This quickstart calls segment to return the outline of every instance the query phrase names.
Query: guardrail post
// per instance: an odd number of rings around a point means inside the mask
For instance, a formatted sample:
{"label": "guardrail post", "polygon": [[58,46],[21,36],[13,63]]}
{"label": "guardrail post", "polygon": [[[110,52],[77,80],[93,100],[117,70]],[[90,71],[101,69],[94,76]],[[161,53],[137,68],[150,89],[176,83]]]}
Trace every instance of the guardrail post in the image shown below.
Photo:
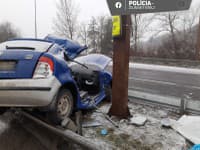
{"label": "guardrail post", "polygon": [[180,114],[183,115],[186,113],[187,106],[187,102],[190,98],[190,95],[192,94],[186,95],[188,94],[184,94],[181,99],[180,104]]}

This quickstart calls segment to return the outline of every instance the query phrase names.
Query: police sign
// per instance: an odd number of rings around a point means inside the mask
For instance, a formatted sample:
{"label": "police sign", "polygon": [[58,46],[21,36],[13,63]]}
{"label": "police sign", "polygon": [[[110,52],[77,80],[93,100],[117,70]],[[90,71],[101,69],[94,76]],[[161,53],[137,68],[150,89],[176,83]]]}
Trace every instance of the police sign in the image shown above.
{"label": "police sign", "polygon": [[160,12],[171,11],[175,11],[186,10],[190,8],[191,2],[193,0],[107,0],[108,5],[110,9],[112,15],[125,15],[139,13],[147,13]]}

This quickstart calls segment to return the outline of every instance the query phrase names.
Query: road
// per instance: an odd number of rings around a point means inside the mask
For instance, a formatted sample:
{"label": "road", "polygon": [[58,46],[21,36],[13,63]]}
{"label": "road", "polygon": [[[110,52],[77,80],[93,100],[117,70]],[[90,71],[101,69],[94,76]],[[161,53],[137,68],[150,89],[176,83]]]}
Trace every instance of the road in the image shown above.
{"label": "road", "polygon": [[181,97],[185,94],[190,95],[188,94],[192,94],[191,98],[197,101],[200,97],[200,70],[196,69],[183,68],[177,67],[171,67],[155,65],[148,65],[136,63],[134,65],[130,63],[129,78],[129,89],[155,94],[166,96]]}

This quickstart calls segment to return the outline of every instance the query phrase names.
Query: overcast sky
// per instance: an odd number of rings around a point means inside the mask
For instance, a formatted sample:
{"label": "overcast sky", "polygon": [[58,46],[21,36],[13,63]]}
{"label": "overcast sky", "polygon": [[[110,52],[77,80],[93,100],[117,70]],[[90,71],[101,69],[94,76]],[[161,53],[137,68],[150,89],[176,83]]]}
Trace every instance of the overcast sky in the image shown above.
{"label": "overcast sky", "polygon": [[[0,3],[0,23],[5,21],[9,21],[10,22],[20,30],[23,37],[34,37],[34,0],[1,0]],[[38,12],[37,10],[38,22],[38,36],[42,38],[48,34],[54,33],[53,32],[52,28],[53,22],[53,18],[55,18],[56,14],[56,1],[59,1],[57,0],[37,0],[37,4]],[[109,11],[107,5],[106,0],[72,0],[74,1],[79,5],[80,11],[79,18],[81,21],[85,21],[89,20],[89,18],[93,16],[104,15],[109,15]],[[194,5],[200,5],[200,0],[193,0]]]}

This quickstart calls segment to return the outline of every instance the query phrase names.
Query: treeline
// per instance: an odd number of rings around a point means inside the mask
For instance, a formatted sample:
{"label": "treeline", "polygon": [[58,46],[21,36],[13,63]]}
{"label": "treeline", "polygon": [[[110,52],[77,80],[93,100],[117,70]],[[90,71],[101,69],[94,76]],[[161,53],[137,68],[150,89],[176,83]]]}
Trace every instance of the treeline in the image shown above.
{"label": "treeline", "polygon": [[[199,7],[193,6],[189,11],[181,12],[164,13],[152,14],[138,14],[132,15],[131,51],[131,55],[143,57],[156,57],[160,58],[183,59],[195,59],[196,53],[196,39],[197,35],[200,12]],[[88,22],[80,23],[78,20],[79,14],[79,10],[77,6],[73,0],[60,0],[57,4],[57,16],[55,19],[54,29],[56,34],[81,42],[81,43],[89,46],[89,52],[102,53],[111,56],[113,52],[111,30],[112,32],[112,21],[111,17],[106,16],[92,17]]]}
{"label": "treeline", "polygon": [[17,38],[20,37],[20,34],[18,30],[9,22],[4,22],[0,24],[0,43],[8,40],[13,38]]}
{"label": "treeline", "polygon": [[54,21],[54,24],[53,28],[56,34],[63,37],[78,41],[83,44],[88,46],[89,48],[88,52],[102,53],[107,55],[111,55],[112,49],[112,20],[110,17],[106,16],[93,17],[88,21],[90,22],[79,22],[79,11],[78,7],[73,0],[60,0],[57,4],[57,15]]}
{"label": "treeline", "polygon": [[[131,56],[149,57],[153,57],[175,59],[190,59],[192,60],[196,58],[197,54],[199,54],[196,47],[197,41],[197,36],[200,24],[200,7],[192,6],[189,11],[181,12],[164,13],[152,14],[138,14],[132,15],[131,50]],[[73,0],[60,0],[57,4],[57,15],[53,22],[54,22],[53,29],[57,35],[75,40],[89,47],[87,53],[102,53],[107,55],[112,56],[113,51],[112,26],[112,18],[109,16],[102,15],[98,17],[91,17],[89,21],[85,22],[80,22],[79,15],[79,9]],[[0,42],[2,42],[12,38],[20,37],[20,33],[10,22],[5,22],[0,24]]]}
{"label": "treeline", "polygon": [[144,14],[136,14],[132,16],[132,24],[133,30],[132,34],[133,36],[131,41],[132,51],[132,55],[136,56],[145,57],[156,57],[160,58],[179,59],[192,59],[192,60],[196,58],[197,51],[196,47],[197,41],[197,35],[199,28],[200,7],[192,5],[189,11],[177,12],[164,13]]}
{"label": "treeline", "polygon": [[[148,23],[148,19],[147,17],[145,21],[142,22],[147,22],[148,27],[143,30],[141,29],[143,31],[148,29],[150,32],[146,32],[145,36],[149,36],[146,34],[152,34],[147,41],[141,41],[140,38],[144,38],[143,33],[142,36],[132,45],[139,45],[136,47],[134,46],[133,50],[135,54],[135,55],[145,57],[156,57],[160,58],[179,59],[189,59],[193,60],[195,59],[198,52],[197,48],[197,39],[199,28],[199,21],[200,11],[199,7],[194,7],[189,10],[190,11],[182,12],[165,13],[157,14],[153,14],[149,17],[151,17],[151,22]],[[154,28],[151,25],[152,21],[154,24]],[[143,32],[138,32],[139,35]]]}
{"label": "treeline", "polygon": [[94,17],[92,17],[88,24],[81,24],[81,26],[78,32],[80,32],[76,35],[79,36],[76,38],[84,44],[87,45],[92,52],[98,53],[102,53],[108,55],[112,55],[112,48],[113,50],[112,43],[112,19],[109,17],[105,16],[101,16],[96,18]]}
{"label": "treeline", "polygon": [[143,43],[144,42],[139,43],[139,47],[137,51],[134,50],[136,49],[131,49],[133,55],[133,52],[135,56],[146,57],[169,58],[167,59],[186,59],[195,60],[198,52],[197,47],[197,38],[199,30],[199,25],[195,25],[192,29],[184,33],[184,31],[180,31],[175,33],[175,39],[172,39],[171,35],[170,34],[166,34],[158,37],[149,39],[148,41]]}

